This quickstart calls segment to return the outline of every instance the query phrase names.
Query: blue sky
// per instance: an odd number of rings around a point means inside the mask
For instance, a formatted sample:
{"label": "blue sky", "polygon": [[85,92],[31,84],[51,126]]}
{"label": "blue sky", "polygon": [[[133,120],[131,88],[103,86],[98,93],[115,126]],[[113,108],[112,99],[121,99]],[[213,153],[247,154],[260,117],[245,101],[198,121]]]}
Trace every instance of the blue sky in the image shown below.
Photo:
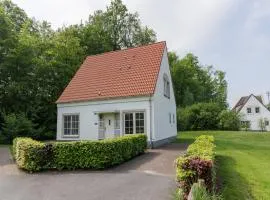
{"label": "blue sky", "polygon": [[[266,92],[270,90],[270,0],[184,0],[173,0],[169,1],[159,0],[123,0],[130,10],[138,12],[143,24],[148,25],[156,31],[158,40],[166,40],[169,49],[177,52],[179,56],[184,56],[187,52],[191,52],[198,56],[202,64],[212,65],[216,68],[226,72],[226,78],[228,82],[228,100],[231,106],[242,96],[251,94],[262,95],[267,103]],[[77,23],[88,18],[88,15],[97,9],[103,9],[109,4],[110,0],[44,0],[40,1],[32,0],[12,0],[26,11],[29,16],[34,17],[39,20],[46,20],[50,22],[54,28],[64,25]]]}

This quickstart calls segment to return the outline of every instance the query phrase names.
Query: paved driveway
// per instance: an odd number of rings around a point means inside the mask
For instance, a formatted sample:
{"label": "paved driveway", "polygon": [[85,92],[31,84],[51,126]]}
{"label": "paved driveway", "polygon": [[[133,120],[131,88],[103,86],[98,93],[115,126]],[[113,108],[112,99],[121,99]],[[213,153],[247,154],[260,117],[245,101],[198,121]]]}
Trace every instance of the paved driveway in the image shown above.
{"label": "paved driveway", "polygon": [[107,170],[102,171],[46,172],[34,174],[29,174],[18,170],[15,164],[10,159],[8,148],[0,147],[0,200],[88,200],[101,200],[105,199],[116,200],[163,200],[170,199],[175,187],[174,179],[175,173],[173,165],[173,161],[176,157],[184,152],[186,146],[178,144],[171,144],[167,146],[159,149],[150,150],[145,154],[117,167]]}

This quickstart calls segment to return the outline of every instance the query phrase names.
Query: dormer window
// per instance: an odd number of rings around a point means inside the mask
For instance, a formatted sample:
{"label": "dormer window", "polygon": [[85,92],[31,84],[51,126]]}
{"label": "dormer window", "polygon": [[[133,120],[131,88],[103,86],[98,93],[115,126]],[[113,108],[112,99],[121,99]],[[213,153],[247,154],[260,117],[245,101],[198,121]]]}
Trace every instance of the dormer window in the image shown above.
{"label": "dormer window", "polygon": [[260,107],[256,107],[255,110],[256,113],[260,113]]}
{"label": "dormer window", "polygon": [[169,79],[167,75],[168,74],[164,74],[163,78],[164,84],[164,96],[168,98],[170,98],[170,84]]}

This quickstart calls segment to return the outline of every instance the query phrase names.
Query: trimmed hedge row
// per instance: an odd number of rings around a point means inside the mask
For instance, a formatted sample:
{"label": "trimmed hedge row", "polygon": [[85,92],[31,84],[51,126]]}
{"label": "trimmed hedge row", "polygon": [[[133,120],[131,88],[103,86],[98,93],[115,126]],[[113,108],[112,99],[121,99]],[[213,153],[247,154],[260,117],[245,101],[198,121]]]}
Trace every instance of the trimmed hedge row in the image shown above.
{"label": "trimmed hedge row", "polygon": [[62,142],[45,143],[36,141],[29,138],[16,138],[13,142],[13,147],[14,157],[17,163],[18,167],[31,172],[39,171],[45,169],[56,169],[60,170],[65,169],[104,169],[124,162],[144,152],[147,146],[147,136],[143,134],[137,134],[135,135],[125,136],[113,139],[108,139],[97,141],[84,141]]}
{"label": "trimmed hedge row", "polygon": [[180,157],[176,159],[175,164],[176,162],[176,175],[177,173],[176,181],[177,181],[180,193],[179,195],[183,195],[183,198],[187,198],[191,188],[194,183],[198,182],[199,179],[204,179],[206,187],[209,192],[213,192],[214,188],[215,178],[215,170],[214,166],[215,152],[214,137],[212,136],[203,135],[196,138],[195,142],[190,145],[189,146],[185,155]]}

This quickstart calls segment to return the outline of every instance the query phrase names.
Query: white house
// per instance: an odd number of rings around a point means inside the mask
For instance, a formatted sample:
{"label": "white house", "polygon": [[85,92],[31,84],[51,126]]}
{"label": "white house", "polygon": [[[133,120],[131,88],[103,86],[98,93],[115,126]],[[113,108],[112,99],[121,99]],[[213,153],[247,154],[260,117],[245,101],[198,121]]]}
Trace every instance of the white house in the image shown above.
{"label": "white house", "polygon": [[261,96],[256,96],[252,94],[248,96],[242,97],[241,98],[234,107],[233,110],[239,113],[241,117],[241,123],[244,124],[248,124],[250,128],[248,129],[256,131],[261,130],[260,122],[261,124],[262,122],[265,126],[265,130],[270,131],[269,121],[270,119],[270,112],[266,106],[264,104]]}
{"label": "white house", "polygon": [[167,142],[176,136],[177,132],[176,121],[176,106],[168,60],[166,44],[165,41],[144,46],[115,51],[87,57],[60,97],[57,101],[57,140],[95,140],[118,137],[127,134],[146,133],[151,146],[157,146]]}

